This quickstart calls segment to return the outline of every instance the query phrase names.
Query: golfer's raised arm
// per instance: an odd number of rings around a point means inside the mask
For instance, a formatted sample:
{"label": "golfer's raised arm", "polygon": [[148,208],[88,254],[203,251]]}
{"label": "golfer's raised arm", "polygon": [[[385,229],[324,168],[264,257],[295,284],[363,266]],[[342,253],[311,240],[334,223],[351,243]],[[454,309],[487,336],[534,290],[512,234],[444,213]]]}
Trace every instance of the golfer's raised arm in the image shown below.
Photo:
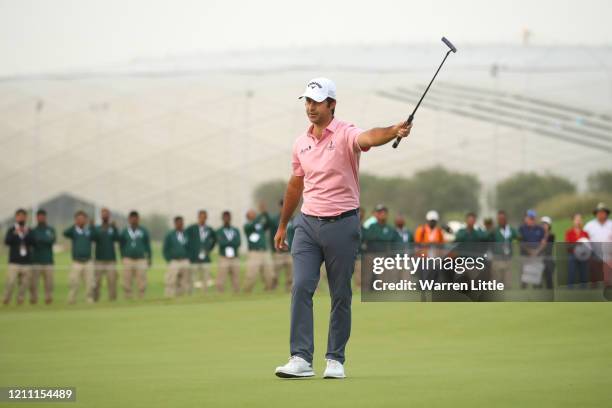
{"label": "golfer's raised arm", "polygon": [[287,249],[287,245],[285,243],[286,231],[287,225],[301,198],[304,186],[304,177],[292,175],[290,179],[284,196],[283,205],[281,212],[278,229],[275,235],[274,242],[276,249]]}
{"label": "golfer's raised arm", "polygon": [[405,122],[401,122],[392,126],[381,128],[373,128],[362,133],[358,136],[357,141],[362,150],[370,148],[370,147],[383,145],[398,137],[405,137],[409,135],[413,123],[407,124]]}

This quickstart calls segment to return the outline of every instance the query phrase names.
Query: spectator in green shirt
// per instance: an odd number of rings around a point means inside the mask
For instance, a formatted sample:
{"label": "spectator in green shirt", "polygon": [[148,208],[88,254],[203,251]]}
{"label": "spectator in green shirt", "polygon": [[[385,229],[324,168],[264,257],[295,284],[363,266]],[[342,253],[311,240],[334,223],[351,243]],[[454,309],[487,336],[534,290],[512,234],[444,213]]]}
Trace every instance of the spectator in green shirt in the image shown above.
{"label": "spectator in green shirt", "polygon": [[462,242],[475,243],[486,242],[487,238],[486,233],[476,226],[476,213],[470,212],[466,214],[465,223],[467,224],[457,232],[455,236],[455,242]]}
{"label": "spectator in green shirt", "polygon": [[36,214],[37,220],[37,225],[32,231],[33,241],[32,264],[32,276],[30,290],[30,299],[31,303],[37,303],[38,295],[39,278],[42,276],[45,293],[45,303],[48,304],[52,303],[52,299],[54,272],[53,245],[56,241],[56,236],[55,229],[47,224],[47,212],[43,209],[39,209]]}
{"label": "spectator in green shirt", "polygon": [[198,213],[198,222],[188,227],[185,231],[188,241],[189,256],[192,272],[192,277],[195,281],[194,286],[206,291],[210,281],[211,267],[211,260],[210,255],[216,243],[216,235],[213,229],[207,225],[207,210],[200,210]]}
{"label": "spectator in green shirt", "polygon": [[399,248],[402,240],[396,229],[387,223],[388,217],[388,210],[386,206],[380,204],[375,207],[374,215],[376,218],[376,222],[370,225],[365,231],[365,235],[364,239],[367,252],[380,252],[391,251]]}
{"label": "spectator in green shirt", "polygon": [[414,238],[412,233],[409,229],[405,227],[405,217],[402,215],[397,215],[395,219],[395,227],[397,232],[401,239],[402,247],[407,248],[410,244],[414,243]]}
{"label": "spectator in green shirt", "polygon": [[91,230],[88,225],[88,217],[85,212],[78,210],[75,215],[75,221],[74,225],[65,230],[63,234],[65,237],[72,241],[72,263],[69,275],[69,294],[68,301],[71,305],[75,303],[77,294],[81,280],[85,286],[86,299],[90,303],[94,303],[93,294],[94,276],[93,265],[91,261],[91,255],[92,237]]}
{"label": "spectator in green shirt", "polygon": [[117,274],[118,276],[116,261],[115,243],[119,241],[119,231],[114,221],[111,221],[111,211],[107,208],[101,208],[101,224],[92,228],[92,239],[95,244],[95,255],[94,272],[95,270],[93,296],[95,301],[99,300],[103,276],[106,276],[109,295],[109,300],[114,301],[117,297]]}
{"label": "spectator in green shirt", "polygon": [[219,256],[217,278],[216,284],[218,292],[223,292],[227,276],[230,275],[233,289],[236,294],[240,289],[240,272],[239,249],[241,242],[240,231],[231,225],[231,213],[225,210],[222,214],[222,220],[223,226],[216,231],[216,236],[219,249]]}
{"label": "spectator in green shirt", "polygon": [[489,240],[492,244],[493,259],[492,266],[492,278],[503,282],[505,289],[510,289],[512,282],[512,260],[513,252],[512,243],[518,240],[518,233],[515,228],[511,227],[507,221],[507,213],[503,210],[499,210],[497,214],[497,225],[492,231],[489,236]]}
{"label": "spectator in green shirt", "polygon": [[180,296],[184,294],[191,294],[192,283],[191,270],[189,260],[188,239],[184,230],[184,221],[182,216],[176,216],[174,219],[174,229],[167,234],[163,243],[163,254],[164,258],[168,264],[168,267],[165,278],[165,296],[170,297]]}
{"label": "spectator in green shirt", "polygon": [[128,216],[128,227],[122,231],[119,238],[120,248],[123,264],[123,285],[126,298],[130,299],[132,296],[132,289],[134,277],[137,284],[139,297],[143,298],[145,293],[147,281],[147,267],[151,267],[152,253],[150,242],[150,237],[147,229],[139,225],[139,215],[137,211],[131,211]]}
{"label": "spectator in green shirt", "polygon": [[[388,210],[386,206],[379,204],[374,208],[374,214],[376,222],[368,226],[364,233],[365,251],[367,269],[370,271],[372,270],[372,260],[376,253],[385,253],[386,255],[395,256],[394,252],[401,248],[402,240],[395,227],[388,224]],[[401,271],[396,270],[387,272],[384,277],[391,281],[399,279]],[[363,282],[362,286],[369,288],[374,277],[372,273],[368,273],[369,276],[362,276],[362,278],[367,278],[368,282]]]}
{"label": "spectator in green shirt", "polygon": [[262,275],[265,289],[269,291],[272,287],[273,277],[273,271],[270,254],[267,250],[266,239],[266,232],[269,228],[269,216],[264,207],[260,206],[261,211],[259,215],[252,209],[248,210],[246,215],[247,221],[244,226],[244,232],[247,239],[248,246],[247,263],[245,278],[244,291],[248,293],[251,292],[257,280],[258,275]]}

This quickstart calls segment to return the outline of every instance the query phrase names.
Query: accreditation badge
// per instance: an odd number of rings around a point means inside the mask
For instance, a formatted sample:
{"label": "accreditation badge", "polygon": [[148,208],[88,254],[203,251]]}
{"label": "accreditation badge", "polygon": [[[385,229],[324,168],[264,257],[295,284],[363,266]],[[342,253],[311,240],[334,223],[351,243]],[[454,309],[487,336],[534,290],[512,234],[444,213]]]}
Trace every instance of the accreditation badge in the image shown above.
{"label": "accreditation badge", "polygon": [[24,257],[25,256],[27,255],[27,249],[25,245],[20,245],[20,251],[19,249],[20,256]]}
{"label": "accreditation badge", "polygon": [[250,234],[248,239],[249,239],[250,242],[254,243],[258,242],[260,238],[260,234],[259,234],[255,232]]}
{"label": "accreditation badge", "polygon": [[198,257],[200,260],[204,260],[206,257],[206,252],[203,250],[201,250],[198,255]]}
{"label": "accreditation badge", "polygon": [[225,248],[225,255],[227,258],[231,258],[235,257],[235,251],[233,247],[228,246],[226,247]]}

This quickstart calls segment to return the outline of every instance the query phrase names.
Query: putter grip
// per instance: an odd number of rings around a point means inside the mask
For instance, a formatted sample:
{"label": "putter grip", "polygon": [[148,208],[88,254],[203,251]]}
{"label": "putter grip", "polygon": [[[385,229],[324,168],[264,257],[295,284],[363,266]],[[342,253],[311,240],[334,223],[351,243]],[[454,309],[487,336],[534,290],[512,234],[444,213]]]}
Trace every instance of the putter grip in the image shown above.
{"label": "putter grip", "polygon": [[[401,137],[397,137],[392,146],[393,148],[397,148],[397,147],[401,141],[402,138]],[[413,120],[413,114],[411,114],[405,123],[407,125],[411,124]]]}

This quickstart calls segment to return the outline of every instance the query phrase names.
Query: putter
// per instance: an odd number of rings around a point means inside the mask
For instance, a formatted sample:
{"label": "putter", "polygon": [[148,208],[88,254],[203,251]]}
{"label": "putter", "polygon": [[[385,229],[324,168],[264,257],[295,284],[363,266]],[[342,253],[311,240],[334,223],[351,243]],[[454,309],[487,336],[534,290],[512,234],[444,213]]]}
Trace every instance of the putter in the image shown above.
{"label": "putter", "polygon": [[[409,125],[413,120],[416,112],[429,89],[448,56],[451,52],[456,53],[457,49],[447,38],[443,37],[441,40],[449,49],[426,89],[417,104],[413,111],[405,123],[405,126]],[[397,148],[397,147],[401,141],[402,137],[397,137],[393,144],[393,148]]]}

